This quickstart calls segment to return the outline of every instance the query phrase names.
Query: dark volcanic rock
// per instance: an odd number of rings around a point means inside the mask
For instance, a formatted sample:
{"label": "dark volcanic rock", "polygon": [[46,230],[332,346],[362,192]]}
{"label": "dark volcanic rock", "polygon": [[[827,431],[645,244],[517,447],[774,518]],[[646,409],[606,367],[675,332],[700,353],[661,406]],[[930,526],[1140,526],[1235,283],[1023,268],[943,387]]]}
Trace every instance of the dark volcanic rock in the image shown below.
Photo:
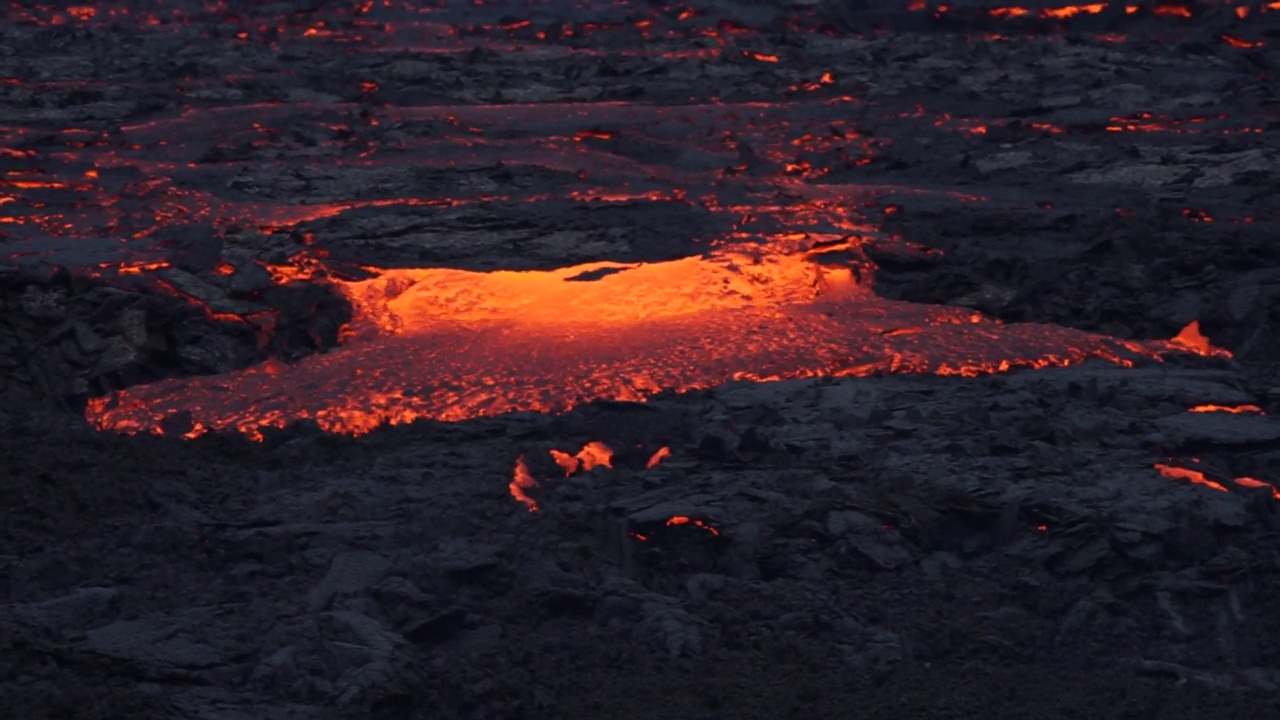
{"label": "dark volcanic rock", "polygon": [[[1112,2],[1096,13],[1055,0],[925,2],[698,0],[686,3],[205,3],[150,0],[78,5],[9,1],[0,30],[0,691],[12,718],[406,718],[1149,717],[1276,717],[1280,495],[1280,347],[1276,99],[1280,14],[1218,3]],[[164,418],[165,438],[93,434],[74,410],[112,388],[323,352],[340,341],[353,312],[331,281],[365,279],[384,266],[533,271],[600,262],[630,265],[732,250],[746,273],[767,241],[845,268],[888,298],[965,307],[1011,322],[1047,322],[1132,338],[1167,338],[1194,319],[1235,361],[1173,357],[1127,369],[1102,363],[976,378],[888,376],[733,385],[638,403],[596,403],[570,412],[384,428],[358,438],[325,436],[315,423],[267,432],[263,442],[196,434],[194,407]],[[566,475],[551,457],[597,439],[615,450],[611,466]],[[535,477],[536,514],[510,496],[520,457]],[[1188,413],[1199,405],[1257,405],[1256,412]],[[567,278],[585,284],[616,270],[612,264]]]}

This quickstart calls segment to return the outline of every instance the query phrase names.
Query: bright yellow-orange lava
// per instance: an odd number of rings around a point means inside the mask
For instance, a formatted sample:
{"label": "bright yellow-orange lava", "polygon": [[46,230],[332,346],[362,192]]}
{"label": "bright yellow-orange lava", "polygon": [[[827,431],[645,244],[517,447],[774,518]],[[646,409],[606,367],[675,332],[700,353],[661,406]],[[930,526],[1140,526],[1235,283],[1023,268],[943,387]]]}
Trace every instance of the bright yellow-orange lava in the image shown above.
{"label": "bright yellow-orange lava", "polygon": [[483,273],[450,269],[395,269],[365,281],[333,281],[351,302],[355,314],[345,346],[289,365],[274,364],[224,376],[164,380],[91,401],[86,416],[100,430],[160,433],[166,417],[184,412],[208,430],[237,430],[258,439],[260,429],[309,418],[331,433],[364,434],[383,424],[400,424],[423,418],[452,421],[516,411],[560,412],[595,399],[642,401],[661,391],[702,389],[727,382],[904,372],[970,376],[1022,367],[1064,366],[1095,357],[1126,365],[1172,351],[1222,354],[1189,327],[1172,342],[1120,340],[1053,326],[1006,325],[966,309],[918,305],[880,299],[846,267],[824,264],[816,251],[776,255],[735,251],[657,263],[594,263],[547,271]]}

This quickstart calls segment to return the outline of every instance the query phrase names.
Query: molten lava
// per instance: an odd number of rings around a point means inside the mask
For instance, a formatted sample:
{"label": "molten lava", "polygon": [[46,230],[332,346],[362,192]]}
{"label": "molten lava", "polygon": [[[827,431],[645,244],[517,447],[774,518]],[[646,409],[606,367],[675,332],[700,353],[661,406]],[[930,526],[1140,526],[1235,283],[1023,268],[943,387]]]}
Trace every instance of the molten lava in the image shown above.
{"label": "molten lava", "polygon": [[[175,379],[129,389],[91,402],[87,418],[101,430],[160,433],[166,418],[183,412],[209,430],[239,430],[257,439],[260,429],[309,418],[329,432],[363,434],[383,424],[400,424],[423,418],[452,421],[516,411],[560,412],[595,399],[642,401],[661,391],[702,389],[734,380],[760,381],[821,376],[863,376],[893,371],[970,376],[1022,367],[1064,366],[1098,356],[1121,364],[1175,350],[1216,353],[1201,336],[1183,332],[1173,343],[1119,340],[1059,327],[1003,324],[969,310],[916,305],[880,299],[847,268],[822,264],[814,253],[780,255],[728,253],[650,264],[594,263],[550,271],[480,273],[448,269],[391,269],[368,281],[334,281],[356,309],[346,346],[292,364],[250,369],[227,376]],[[603,269],[614,272],[587,282],[575,278]]]}
{"label": "molten lava", "polygon": [[1216,355],[1229,358],[1231,354],[1224,350],[1214,348],[1208,338],[1202,334],[1198,321],[1192,321],[1186,326],[1171,340],[1172,344],[1192,353],[1207,356]]}
{"label": "molten lava", "polygon": [[530,512],[535,512],[539,509],[537,502],[527,495],[526,491],[538,485],[528,468],[522,455],[517,459],[512,479],[509,484],[509,489],[512,497],[526,506]]}
{"label": "molten lava", "polygon": [[[1164,477],[1184,480],[1222,492],[1229,492],[1228,488],[1220,482],[1210,479],[1207,474],[1202,471],[1158,462],[1154,464],[1155,469]],[[1280,489],[1270,483],[1246,476],[1233,478],[1232,482],[1242,487],[1255,488],[1269,488],[1273,499],[1280,499]]]}
{"label": "molten lava", "polygon": [[1185,480],[1222,492],[1227,492],[1227,488],[1222,484],[1210,479],[1201,471],[1155,462],[1154,467],[1161,475],[1168,478]]}
{"label": "molten lava", "polygon": [[598,441],[593,441],[586,444],[577,454],[573,455],[552,448],[549,452],[555,463],[563,469],[567,478],[578,472],[587,472],[596,467],[613,468],[611,463],[613,452],[607,445]]}
{"label": "molten lava", "polygon": [[[847,179],[882,153],[885,141],[858,132],[848,96],[821,98],[844,80],[816,66],[793,79],[792,97],[735,103],[703,95],[687,106],[612,100],[397,105],[392,79],[353,78],[348,99],[184,106],[179,113],[106,129],[6,127],[0,157],[24,166],[0,177],[3,231],[21,239],[55,238],[129,245],[129,261],[94,258],[90,274],[155,278],[153,286],[204,308],[211,316],[271,333],[273,317],[221,315],[161,276],[168,260],[140,255],[164,246],[174,225],[229,226],[307,237],[307,252],[266,268],[275,283],[324,282],[351,302],[354,314],[338,348],[289,364],[274,362],[223,376],[164,380],[90,401],[86,417],[100,430],[193,436],[230,429],[260,439],[262,430],[308,419],[329,432],[354,434],[421,419],[452,421],[518,411],[560,412],[596,399],[643,401],[661,392],[704,389],[728,382],[912,372],[959,376],[1075,364],[1095,357],[1124,365],[1178,351],[1222,356],[1193,324],[1172,341],[1139,342],[1032,324],[1007,325],[968,309],[917,305],[884,299],[873,293],[875,267],[860,246],[875,234],[860,209],[875,206],[874,192]],[[575,41],[572,52],[590,54],[625,36],[646,40],[622,54],[732,60],[762,74],[783,70],[791,58],[745,44],[772,34],[706,18],[707,13],[675,5],[632,2],[616,22],[548,23],[532,4],[523,18],[496,3],[328,3],[335,18],[280,14],[273,4],[151,1],[135,12],[107,3],[9,3],[14,21],[39,25],[132,26],[154,32],[207,32],[231,43],[267,42],[277,54],[304,54],[343,43],[380,52],[526,52],[529,47],[594,36],[592,48]],[[342,215],[374,211],[445,210],[545,202],[576,204],[567,214],[616,205],[683,204],[734,226],[714,237],[696,237],[695,256],[658,262],[588,262],[549,270],[481,272],[446,268],[366,268],[374,277],[356,280],[335,278],[306,226],[342,230]],[[1215,118],[1180,120],[1143,116],[1114,119],[1118,131],[1183,132],[1189,124],[1216,130]],[[1027,15],[1058,20],[1100,14],[1109,4],[1086,3],[1032,11],[1013,7],[991,13],[1009,19]],[[995,132],[1000,121],[943,114],[937,123],[968,137]],[[417,171],[445,172],[444,195],[400,196],[404,188],[422,186]],[[494,165],[533,175],[536,181],[468,185]],[[567,473],[609,462],[584,451],[556,459]],[[894,187],[894,194],[930,194],[963,203],[982,199],[959,193]],[[305,178],[306,189],[254,186],[273,178]],[[211,79],[223,91],[258,79],[230,76]],[[395,126],[396,144],[362,130]],[[527,468],[513,480],[513,494],[532,487]],[[910,8],[942,14],[946,6],[912,1]],[[239,175],[250,164],[274,165],[271,173]],[[54,86],[39,78],[20,81],[37,93]],[[237,268],[224,263],[211,276],[233,278]],[[1077,132],[1046,124],[1029,126],[1047,133]],[[530,232],[529,246],[556,243]],[[577,7],[618,5],[586,0]]]}
{"label": "molten lava", "polygon": [[[677,527],[684,526],[696,528],[704,531],[711,535],[717,537],[721,535],[720,531],[705,521],[684,516],[677,515],[671,517],[663,523],[664,527]],[[632,531],[627,534],[641,542],[647,542],[651,539],[650,535],[643,533]]]}
{"label": "molten lava", "polygon": [[[1170,342],[1120,340],[1059,327],[1003,324],[970,310],[908,304],[879,298],[847,268],[822,263],[823,250],[780,254],[728,251],[661,263],[593,263],[549,271],[482,273],[449,269],[395,269],[363,281],[333,281],[351,302],[355,312],[347,345],[290,365],[252,368],[231,375],[167,380],[92,400],[86,416],[100,430],[162,433],[168,417],[184,413],[207,430],[236,430],[260,439],[260,429],[309,418],[331,433],[364,434],[383,424],[402,424],[422,418],[455,421],[516,411],[560,412],[592,400],[642,401],[663,390],[687,391],[730,382],[902,372],[970,376],[1013,369],[1071,365],[1095,356],[1125,365],[1175,350],[1222,356],[1192,324]],[[601,270],[611,273],[586,282],[577,278]]]}
{"label": "molten lava", "polygon": [[664,446],[653,453],[646,463],[646,469],[651,469],[659,465],[660,463],[671,455],[671,451],[668,447]]}
{"label": "molten lava", "polygon": [[665,525],[669,526],[690,525],[704,530],[715,536],[720,536],[719,531],[715,528],[701,520],[695,519],[685,516],[673,516],[666,521]]}
{"label": "molten lava", "polygon": [[[564,470],[565,477],[569,477],[579,472],[587,472],[597,467],[612,468],[613,451],[604,443],[597,441],[590,441],[578,453],[573,455],[554,449],[548,451],[554,462]],[[509,492],[513,498],[527,507],[530,512],[536,512],[539,508],[537,502],[528,495],[527,491],[540,485],[532,474],[522,454],[517,458],[512,479],[508,484]]]}
{"label": "molten lava", "polygon": [[1234,479],[1233,482],[1243,487],[1254,488],[1269,488],[1271,492],[1273,499],[1280,499],[1280,490],[1270,483],[1250,477],[1242,476]]}

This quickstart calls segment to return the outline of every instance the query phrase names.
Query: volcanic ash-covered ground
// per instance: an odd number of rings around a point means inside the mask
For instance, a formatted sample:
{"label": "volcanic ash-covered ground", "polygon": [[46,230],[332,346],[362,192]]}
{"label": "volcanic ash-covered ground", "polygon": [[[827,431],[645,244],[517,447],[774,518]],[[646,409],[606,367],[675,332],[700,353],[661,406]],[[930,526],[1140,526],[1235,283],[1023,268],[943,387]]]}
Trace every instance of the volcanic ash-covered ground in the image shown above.
{"label": "volcanic ash-covered ground", "polygon": [[0,691],[15,717],[182,718],[955,717],[1216,717],[1277,712],[1280,470],[1280,267],[1277,263],[1280,3],[794,2],[281,3],[133,2],[70,5],[11,2],[0,9],[0,483]]}

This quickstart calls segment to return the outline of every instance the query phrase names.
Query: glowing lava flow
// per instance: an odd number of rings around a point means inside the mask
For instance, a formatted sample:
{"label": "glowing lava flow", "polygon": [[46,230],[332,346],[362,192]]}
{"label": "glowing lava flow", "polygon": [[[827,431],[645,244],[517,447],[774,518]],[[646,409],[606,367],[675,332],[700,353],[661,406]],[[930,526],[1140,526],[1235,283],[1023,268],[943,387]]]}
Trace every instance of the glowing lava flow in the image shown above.
{"label": "glowing lava flow", "polygon": [[[1160,475],[1167,478],[1184,480],[1222,492],[1229,492],[1228,488],[1221,483],[1210,479],[1204,472],[1188,468],[1161,463],[1155,463],[1154,467]],[[1244,476],[1235,478],[1231,481],[1242,487],[1255,488],[1269,488],[1273,499],[1280,499],[1280,489],[1267,482],[1250,477]]]}
{"label": "glowing lava flow", "polygon": [[[575,456],[552,448],[549,453],[555,463],[565,471],[565,477],[570,477],[578,472],[587,472],[597,467],[612,468],[613,450],[600,441],[590,441]],[[517,501],[525,505],[529,512],[537,512],[540,506],[526,491],[539,486],[522,455],[517,458],[512,479],[508,484],[510,494]]]}
{"label": "glowing lava flow", "polygon": [[1217,412],[1233,414],[1237,414],[1254,413],[1262,415],[1266,414],[1259,406],[1250,404],[1232,406],[1228,406],[1209,404],[1211,405],[1200,405],[1190,408],[1188,412],[1195,413],[1210,413]]}
{"label": "glowing lava flow", "polygon": [[700,520],[690,518],[686,516],[674,516],[666,521],[665,526],[690,525],[704,530],[715,536],[721,535],[718,530],[712,526]]}
{"label": "glowing lava flow", "polygon": [[659,465],[660,463],[671,455],[669,447],[663,446],[650,457],[646,463],[646,469],[651,469]]}
{"label": "glowing lava flow", "polygon": [[[274,362],[223,376],[166,380],[90,401],[86,416],[98,429],[189,436],[232,429],[261,440],[262,430],[308,419],[329,432],[353,434],[421,419],[452,421],[518,411],[560,412],[596,399],[643,401],[660,392],[707,388],[727,382],[908,372],[969,376],[1024,367],[1062,366],[1098,357],[1123,364],[1169,352],[1220,353],[1192,326],[1170,342],[1130,342],[1057,327],[1002,324],[967,309],[916,305],[880,299],[871,291],[871,262],[859,254],[855,189],[811,181],[870,164],[884,145],[855,129],[844,100],[726,102],[701,96],[680,107],[609,100],[501,101],[418,106],[366,101],[392,87],[362,76],[340,102],[266,102],[251,92],[242,105],[186,106],[177,117],[147,117],[113,131],[65,128],[51,147],[42,126],[12,128],[0,155],[31,166],[0,177],[6,224],[37,248],[49,238],[100,241],[103,233],[161,248],[171,225],[236,225],[271,233],[373,208],[440,211],[413,215],[413,228],[455,207],[574,199],[582,209],[610,200],[654,202],[654,215],[679,202],[743,220],[735,225],[746,238],[696,238],[710,254],[658,263],[591,263],[545,271],[472,272],[445,268],[369,270],[376,277],[358,281],[329,280],[355,309],[341,347],[290,365]],[[538,39],[550,45],[590,32],[604,48],[623,32],[672,41],[652,52],[722,52],[773,67],[793,58],[728,44],[761,34],[677,5],[582,0],[575,9],[611,10],[615,24],[575,23],[550,32],[543,2],[530,4],[528,18],[509,17],[501,3],[413,3],[401,0],[344,4],[341,18],[276,17],[272,4],[231,14],[224,0],[172,3],[147,0],[145,12],[125,13],[96,2],[68,11],[56,3],[32,3],[22,22],[202,29],[242,42],[319,43],[342,38],[393,52],[429,38],[442,49],[484,47],[513,53]],[[441,171],[443,196],[347,198],[351,187],[418,187],[420,167]],[[312,168],[304,192],[283,181],[231,177],[243,163]],[[144,275],[167,260],[130,251],[126,261],[94,255],[95,274]],[[511,181],[512,196],[491,194],[489,180],[460,180],[499,160],[538,181]],[[320,261],[295,258],[295,266],[270,268],[276,283],[325,278]],[[810,68],[789,93],[841,85],[833,72]],[[1123,130],[1184,131],[1161,118],[1118,118]],[[944,124],[968,136],[988,132],[984,122],[944,114]],[[1046,18],[1102,13],[1100,3],[1044,10]],[[672,139],[684,125],[699,130],[690,148]],[[687,48],[673,41],[702,37],[723,49]],[[403,128],[403,142],[372,132],[379,124]],[[473,44],[475,38],[518,38],[518,45]],[[595,462],[579,455],[564,457],[565,471]],[[266,334],[271,318],[241,318]],[[199,187],[239,188],[229,198]],[[554,198],[518,188],[557,188]],[[529,488],[518,472],[512,492]],[[220,128],[216,139],[200,137],[210,127]],[[284,128],[306,129],[293,141]],[[45,196],[66,198],[50,208]]]}
{"label": "glowing lava flow", "polygon": [[512,497],[526,506],[530,512],[535,512],[539,509],[537,502],[528,495],[526,491],[537,486],[537,482],[529,470],[522,455],[517,459],[512,479],[509,484],[509,489]]}
{"label": "glowing lava flow", "polygon": [[1184,331],[1175,342],[1121,340],[1053,326],[1001,324],[967,309],[917,305],[880,299],[847,268],[822,264],[814,253],[750,255],[727,251],[709,256],[646,264],[595,263],[549,271],[481,273],[449,269],[391,269],[370,280],[338,283],[356,311],[347,345],[290,365],[274,363],[227,375],[166,380],[91,401],[86,417],[99,429],[164,434],[163,426],[188,434],[233,429],[259,439],[261,430],[308,418],[330,433],[363,434],[383,424],[402,424],[422,418],[455,421],[516,411],[560,412],[593,400],[642,401],[661,391],[705,388],[735,380],[759,381],[820,376],[865,376],[888,371],[970,376],[1022,367],[1064,366],[1097,356],[1122,364],[1172,351],[1215,352],[1197,332]]}
{"label": "glowing lava flow", "polygon": [[575,455],[570,455],[565,452],[553,449],[549,451],[552,458],[565,472],[565,476],[569,477],[578,472],[587,472],[597,467],[612,468],[612,450],[602,442],[594,441],[588,443]]}

